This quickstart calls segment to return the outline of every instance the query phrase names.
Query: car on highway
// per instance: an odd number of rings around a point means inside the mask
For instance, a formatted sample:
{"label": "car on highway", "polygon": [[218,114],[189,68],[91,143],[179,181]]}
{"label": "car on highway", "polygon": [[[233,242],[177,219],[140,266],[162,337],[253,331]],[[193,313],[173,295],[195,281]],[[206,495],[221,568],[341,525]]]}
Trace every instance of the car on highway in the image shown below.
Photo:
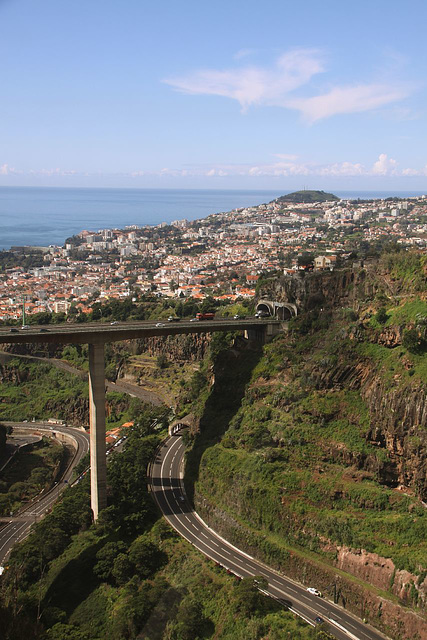
{"label": "car on highway", "polygon": [[307,592],[311,593],[313,595],[320,597],[322,597],[322,595],[320,591],[312,587],[308,587],[310,588],[307,588]]}
{"label": "car on highway", "polygon": [[200,320],[200,318],[196,317],[192,318],[191,317],[190,322],[199,322]]}
{"label": "car on highway", "polygon": [[315,619],[315,623],[318,624],[322,624],[324,622],[323,618],[322,618],[319,616],[318,615]]}
{"label": "car on highway", "polygon": [[30,329],[30,326],[28,325],[23,325],[22,324],[21,329],[26,330]]}
{"label": "car on highway", "polygon": [[169,316],[168,318],[168,322],[179,322],[180,320],[180,318],[179,317]]}
{"label": "car on highway", "polygon": [[50,330],[46,328],[40,328],[39,332],[42,333],[48,332]]}
{"label": "car on highway", "polygon": [[19,330],[15,328],[11,328],[10,331],[10,333],[18,333],[19,331]]}
{"label": "car on highway", "polygon": [[260,310],[255,313],[255,318],[261,318],[270,317],[270,313],[268,311]]}
{"label": "car on highway", "polygon": [[155,326],[158,327],[165,327],[165,324],[161,322],[157,322]]}
{"label": "car on highway", "polygon": [[114,321],[110,322],[110,325],[117,325],[118,323],[118,321]]}

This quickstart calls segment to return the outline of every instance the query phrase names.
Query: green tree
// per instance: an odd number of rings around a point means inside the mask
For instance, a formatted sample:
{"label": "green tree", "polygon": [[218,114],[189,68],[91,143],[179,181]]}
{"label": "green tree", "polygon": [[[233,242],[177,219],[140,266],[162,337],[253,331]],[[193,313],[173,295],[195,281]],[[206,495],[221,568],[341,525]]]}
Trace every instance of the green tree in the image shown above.
{"label": "green tree", "polygon": [[65,624],[61,623],[57,623],[47,631],[45,636],[47,640],[90,640],[89,636],[74,625]]}
{"label": "green tree", "polygon": [[134,541],[129,550],[129,559],[134,566],[140,578],[146,578],[158,568],[167,558],[159,549],[156,545],[142,537],[140,537]]}
{"label": "green tree", "polygon": [[157,363],[157,367],[162,370],[163,369],[167,368],[169,364],[169,361],[165,353],[162,353],[158,355],[156,363]]}
{"label": "green tree", "polygon": [[404,330],[403,336],[402,343],[405,348],[410,352],[416,354],[420,354],[425,352],[427,345],[426,341],[415,328]]}
{"label": "green tree", "polygon": [[100,580],[109,581],[113,576],[113,570],[114,562],[118,555],[122,553],[126,550],[126,545],[122,542],[108,542],[96,555],[97,562],[94,566],[93,570],[95,574]]}
{"label": "green tree", "polygon": [[178,640],[197,640],[203,632],[203,629],[207,621],[203,614],[203,610],[200,602],[193,598],[185,598],[181,603],[178,613],[176,617],[177,623],[175,629],[175,638]]}
{"label": "green tree", "polygon": [[113,565],[112,574],[118,584],[121,585],[125,584],[134,574],[134,567],[128,556],[124,553],[120,553],[115,559]]}
{"label": "green tree", "polygon": [[380,324],[384,324],[387,322],[388,318],[389,317],[385,308],[381,307],[377,312],[375,315],[375,320]]}

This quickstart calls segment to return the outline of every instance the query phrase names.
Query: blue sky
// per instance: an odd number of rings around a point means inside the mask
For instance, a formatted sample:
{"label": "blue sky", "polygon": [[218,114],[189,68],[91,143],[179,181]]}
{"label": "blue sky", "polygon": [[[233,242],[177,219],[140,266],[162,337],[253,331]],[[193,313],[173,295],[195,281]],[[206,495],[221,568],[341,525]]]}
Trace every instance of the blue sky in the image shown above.
{"label": "blue sky", "polygon": [[0,185],[291,189],[298,188],[427,190],[427,64],[425,31],[427,8],[426,0],[360,0],[356,2],[307,0],[301,4],[285,0],[244,1],[156,0],[0,0]]}

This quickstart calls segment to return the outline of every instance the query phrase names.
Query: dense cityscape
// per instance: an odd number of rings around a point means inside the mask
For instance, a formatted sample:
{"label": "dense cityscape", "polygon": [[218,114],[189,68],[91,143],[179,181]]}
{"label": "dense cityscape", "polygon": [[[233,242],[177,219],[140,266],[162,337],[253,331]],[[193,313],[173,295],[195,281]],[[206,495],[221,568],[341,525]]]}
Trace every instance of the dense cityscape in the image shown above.
{"label": "dense cityscape", "polygon": [[343,201],[322,192],[314,192],[321,195],[320,201],[300,202],[286,196],[262,205],[213,214],[204,219],[189,222],[185,218],[155,226],[133,226],[122,229],[85,230],[66,240],[63,246],[35,247],[14,247],[0,254],[0,320],[7,322],[22,319],[23,300],[28,318],[37,314],[66,314],[71,317],[91,313],[94,304],[114,299],[135,299],[146,293],[166,298],[202,300],[208,296],[228,302],[254,297],[256,284],[261,274],[271,272],[292,273],[298,270],[332,270],[350,260],[360,259],[386,243],[425,250],[427,245],[427,201],[425,197],[363,201]]}

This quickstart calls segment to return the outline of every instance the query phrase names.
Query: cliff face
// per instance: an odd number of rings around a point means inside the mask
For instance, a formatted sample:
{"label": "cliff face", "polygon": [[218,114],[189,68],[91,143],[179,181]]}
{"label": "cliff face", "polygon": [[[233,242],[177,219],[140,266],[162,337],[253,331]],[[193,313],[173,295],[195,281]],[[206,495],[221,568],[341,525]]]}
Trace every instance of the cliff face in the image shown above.
{"label": "cliff face", "polygon": [[267,282],[262,291],[262,297],[268,299],[270,298],[279,302],[289,302],[297,305],[299,311],[309,310],[315,306],[321,306],[334,307],[347,304],[357,299],[370,297],[374,296],[379,287],[379,284],[368,269],[348,269],[310,273],[300,272],[291,276],[285,276]]}
{"label": "cliff face", "polygon": [[[316,389],[343,389],[358,390],[369,409],[372,427],[366,437],[369,442],[387,451],[389,459],[380,470],[384,482],[393,486],[409,487],[427,502],[427,391],[425,382],[416,381],[403,383],[401,374],[397,368],[392,378],[387,379],[373,367],[369,359],[361,357],[350,362],[338,359],[337,365],[315,366],[309,363],[309,376]],[[262,293],[262,297],[296,304],[301,314],[314,308],[318,309],[348,307],[358,310],[370,305],[376,295],[386,292],[402,298],[403,283],[390,276],[386,269],[379,267],[377,263],[373,263],[364,268],[340,270],[332,272],[302,273],[268,282]],[[405,325],[388,326],[371,333],[363,322],[359,321],[346,332],[350,340],[361,343],[367,341],[392,349],[401,347]],[[410,370],[413,366],[405,355],[399,362],[401,370]],[[359,460],[357,464],[370,470],[370,459]]]}
{"label": "cliff face", "polygon": [[138,340],[132,341],[132,353],[137,354],[147,353],[152,356],[156,356],[164,354],[172,361],[177,362],[181,361],[194,362],[202,360],[210,344],[210,334],[196,334],[192,335],[183,335],[160,337],[153,337],[146,340]]}
{"label": "cliff face", "polygon": [[385,450],[388,454],[388,459],[378,468],[378,461],[361,456],[357,459],[349,454],[348,463],[356,462],[359,467],[372,471],[375,467],[385,484],[410,488],[425,501],[427,501],[427,394],[425,386],[419,383],[408,386],[390,386],[390,382],[381,378],[377,373],[373,372],[369,363],[365,361],[351,364],[338,365],[332,368],[312,368],[311,377],[317,389],[347,389],[359,391],[369,409],[371,427],[366,436],[367,441]]}
{"label": "cliff face", "polygon": [[[228,510],[222,509],[206,496],[198,494],[196,498],[196,510],[212,528],[241,549],[264,560],[269,565],[302,583],[310,586],[314,584],[332,599],[331,585],[333,586],[336,602],[383,631],[387,636],[396,640],[424,640],[427,636],[427,621],[423,616],[383,597],[371,589],[366,590],[361,583],[347,578],[344,573],[337,573],[334,567],[328,567],[296,552],[284,552],[280,547],[271,549],[265,536],[255,534],[231,516]],[[424,573],[417,577],[406,571],[398,571],[391,560],[362,550],[356,551],[346,547],[338,548],[335,567],[358,578],[368,584],[385,591],[391,590],[401,603],[408,603],[416,593],[420,603],[425,605],[427,598],[427,580]]]}
{"label": "cliff face", "polygon": [[[265,346],[263,356],[254,369],[238,410],[232,416],[215,446],[211,441],[202,455],[194,493],[196,505],[207,521],[232,541],[307,584],[315,584],[329,594],[332,582],[341,593],[342,603],[396,639],[427,638],[425,614],[427,606],[427,559],[425,551],[427,516],[427,420],[426,355],[405,340],[409,328],[424,326],[427,313],[423,281],[409,263],[407,282],[376,266],[299,275],[268,280],[259,293],[262,299],[297,304],[300,316],[289,323],[289,331]],[[221,369],[215,366],[214,390],[222,390]],[[394,597],[389,601],[376,589],[388,592]],[[400,256],[399,268],[412,257]],[[200,441],[207,422],[202,415]],[[365,589],[350,576],[367,583]],[[218,402],[218,417],[222,408]]]}

